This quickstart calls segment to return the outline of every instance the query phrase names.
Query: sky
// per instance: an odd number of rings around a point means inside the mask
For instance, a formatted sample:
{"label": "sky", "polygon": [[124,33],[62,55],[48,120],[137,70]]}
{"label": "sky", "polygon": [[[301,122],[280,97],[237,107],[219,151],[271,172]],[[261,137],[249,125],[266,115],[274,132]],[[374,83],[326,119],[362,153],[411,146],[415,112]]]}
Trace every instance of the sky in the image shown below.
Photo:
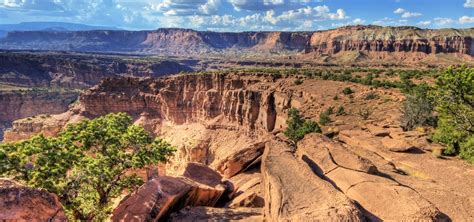
{"label": "sky", "polygon": [[217,31],[309,31],[331,29],[346,25],[369,24],[388,26],[417,26],[423,28],[444,28],[448,27],[461,28],[474,27],[474,0],[0,0],[0,24],[5,24],[25,22],[67,22],[120,28],[134,30],[146,30],[173,27]]}

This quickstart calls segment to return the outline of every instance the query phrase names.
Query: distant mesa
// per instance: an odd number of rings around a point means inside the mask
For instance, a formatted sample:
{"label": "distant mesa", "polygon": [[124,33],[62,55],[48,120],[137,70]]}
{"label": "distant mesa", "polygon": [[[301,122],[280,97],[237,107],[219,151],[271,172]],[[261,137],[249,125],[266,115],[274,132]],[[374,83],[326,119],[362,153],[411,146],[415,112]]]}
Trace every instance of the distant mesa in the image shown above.
{"label": "distant mesa", "polygon": [[363,52],[367,58],[379,58],[383,59],[392,55],[389,59],[405,59],[406,57],[423,58],[429,55],[442,53],[473,56],[474,52],[474,28],[460,29],[422,29],[414,27],[384,27],[371,25],[367,26],[348,26],[330,30],[310,32],[216,32],[174,28],[145,31],[110,30],[99,30],[103,27],[83,27],[77,24],[62,25],[61,24],[40,24],[22,24],[21,27],[42,27],[42,30],[21,29],[9,32],[0,39],[0,49],[21,50],[54,50],[88,52],[104,52],[150,54],[154,55],[193,56],[228,55],[257,55],[261,54],[280,55],[304,55],[318,58],[327,56],[332,57],[350,52]]}

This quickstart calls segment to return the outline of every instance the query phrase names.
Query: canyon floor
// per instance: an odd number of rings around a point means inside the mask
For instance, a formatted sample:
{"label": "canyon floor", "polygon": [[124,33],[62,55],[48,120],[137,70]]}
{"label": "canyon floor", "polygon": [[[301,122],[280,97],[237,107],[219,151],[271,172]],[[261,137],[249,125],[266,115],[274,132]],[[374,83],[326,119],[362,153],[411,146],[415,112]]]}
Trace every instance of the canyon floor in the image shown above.
{"label": "canyon floor", "polygon": [[[64,113],[33,117],[14,121],[13,128],[5,132],[4,141],[18,141],[40,133],[51,136],[70,123],[115,112],[125,112],[133,116],[135,123],[141,125],[150,133],[164,139],[178,149],[169,164],[158,166],[159,176],[150,180],[137,190],[116,201],[116,207],[110,218],[115,221],[147,220],[192,221],[416,221],[474,221],[474,167],[460,158],[434,155],[444,148],[429,141],[430,127],[421,127],[405,132],[400,126],[400,104],[405,98],[399,89],[379,87],[344,81],[334,81],[297,72],[291,75],[271,74],[253,70],[174,75],[160,78],[106,77],[100,84],[82,92],[75,103]],[[331,121],[322,127],[322,134],[314,133],[306,135],[304,139],[294,144],[283,135],[289,108],[298,108],[305,119],[318,121],[319,115],[330,107],[337,111],[341,106],[345,112],[330,114]],[[393,78],[387,69],[380,74],[381,79],[389,80]],[[353,90],[352,94],[342,93],[347,86]],[[413,81],[433,81],[423,76]],[[368,72],[360,71],[361,78],[365,78]]]}

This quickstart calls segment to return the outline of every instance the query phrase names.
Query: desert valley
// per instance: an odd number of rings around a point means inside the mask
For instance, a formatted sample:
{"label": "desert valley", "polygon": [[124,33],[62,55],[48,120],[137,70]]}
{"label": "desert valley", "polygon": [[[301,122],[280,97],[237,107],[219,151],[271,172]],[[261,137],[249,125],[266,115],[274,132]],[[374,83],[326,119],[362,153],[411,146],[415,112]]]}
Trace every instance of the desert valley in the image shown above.
{"label": "desert valley", "polygon": [[198,31],[192,29],[164,28],[148,31],[132,31],[116,29],[78,30],[21,30],[0,32],[0,186],[0,221],[337,221],[474,221],[474,28],[424,29],[410,26],[349,25],[333,29],[316,31],[255,31],[233,32]]}

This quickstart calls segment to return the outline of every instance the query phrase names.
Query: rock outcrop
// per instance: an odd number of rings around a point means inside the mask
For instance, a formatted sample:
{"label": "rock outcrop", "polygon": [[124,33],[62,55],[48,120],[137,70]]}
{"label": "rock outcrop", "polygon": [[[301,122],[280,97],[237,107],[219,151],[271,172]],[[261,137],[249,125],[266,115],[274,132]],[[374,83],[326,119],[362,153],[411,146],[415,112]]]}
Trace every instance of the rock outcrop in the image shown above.
{"label": "rock outcrop", "polygon": [[275,221],[362,221],[364,217],[353,201],[352,201],[334,187],[327,181],[320,178],[311,171],[310,167],[297,160],[291,153],[290,147],[285,143],[277,141],[268,142],[262,161],[262,172],[264,180],[265,206],[265,215],[268,220]]}
{"label": "rock outcrop", "polygon": [[6,179],[0,179],[0,220],[3,221],[67,221],[63,208],[56,195],[40,190],[24,186],[12,180]]}
{"label": "rock outcrop", "polygon": [[[71,103],[76,100],[79,93],[72,91],[68,92],[50,91],[28,91],[22,92],[0,91],[0,140],[3,140],[3,132],[6,127],[11,125],[14,120],[30,117],[41,114],[58,114],[66,111]],[[46,115],[42,117],[46,119]],[[6,126],[5,128],[1,126]]]}
{"label": "rock outcrop", "polygon": [[300,158],[311,166],[314,172],[321,177],[331,182],[337,189],[341,191],[348,197],[358,202],[369,214],[365,216],[372,219],[390,220],[416,220],[429,221],[437,219],[442,216],[438,209],[431,203],[425,199],[414,190],[393,180],[377,175],[373,165],[368,161],[339,144],[322,135],[316,134],[305,135],[303,140],[298,143],[297,151]]}

